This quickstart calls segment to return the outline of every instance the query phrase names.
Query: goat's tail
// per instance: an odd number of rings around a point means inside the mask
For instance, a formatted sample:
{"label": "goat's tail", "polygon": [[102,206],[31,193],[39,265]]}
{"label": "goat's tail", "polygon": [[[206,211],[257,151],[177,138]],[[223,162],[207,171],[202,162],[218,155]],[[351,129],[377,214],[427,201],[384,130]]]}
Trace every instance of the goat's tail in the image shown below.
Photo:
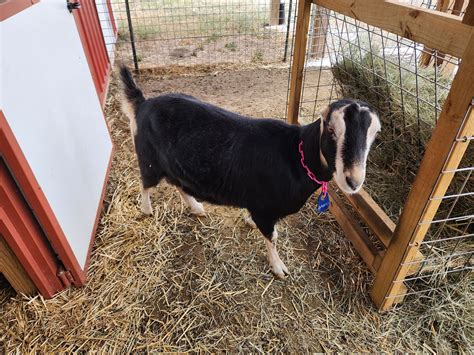
{"label": "goat's tail", "polygon": [[123,84],[123,93],[124,97],[133,107],[135,109],[145,100],[144,96],[142,92],[135,82],[130,71],[123,63],[120,67],[120,77]]}
{"label": "goat's tail", "polygon": [[120,67],[120,77],[123,84],[122,87],[122,110],[128,117],[130,121],[130,127],[133,138],[137,132],[137,126],[135,114],[137,109],[145,100],[145,98],[142,92],[135,82],[131,73],[127,67],[123,63]]}

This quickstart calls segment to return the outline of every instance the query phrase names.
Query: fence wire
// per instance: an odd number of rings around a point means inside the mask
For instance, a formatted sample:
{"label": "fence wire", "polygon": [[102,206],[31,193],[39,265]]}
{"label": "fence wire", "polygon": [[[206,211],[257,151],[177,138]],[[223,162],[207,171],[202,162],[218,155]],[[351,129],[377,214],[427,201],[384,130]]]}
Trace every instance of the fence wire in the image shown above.
{"label": "fence wire", "polygon": [[105,37],[108,47],[116,46],[115,55],[123,62],[138,69],[165,67],[171,65],[210,65],[227,63],[246,64],[263,64],[285,62],[290,50],[294,22],[291,21],[296,5],[296,0],[185,0],[95,0],[103,26],[107,26],[107,2],[111,6],[118,31],[118,37],[110,30]]}

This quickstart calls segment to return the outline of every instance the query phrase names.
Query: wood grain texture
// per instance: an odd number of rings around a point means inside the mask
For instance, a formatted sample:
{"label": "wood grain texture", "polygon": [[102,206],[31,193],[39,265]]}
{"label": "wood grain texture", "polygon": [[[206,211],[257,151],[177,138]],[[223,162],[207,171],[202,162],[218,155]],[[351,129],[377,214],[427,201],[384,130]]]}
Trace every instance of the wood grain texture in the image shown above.
{"label": "wood grain texture", "polygon": [[364,261],[367,265],[371,272],[376,272],[381,260],[381,255],[367,235],[344,205],[343,201],[333,192],[329,191],[331,201],[330,210],[333,214],[344,232],[345,236],[349,239]]}
{"label": "wood grain texture", "polygon": [[307,42],[307,37],[310,19],[311,0],[300,0],[298,4],[298,9],[295,38],[293,60],[291,67],[290,92],[289,95],[288,114],[287,121],[291,124],[297,124],[302,87],[303,75]]}
{"label": "wood grain texture", "polygon": [[392,236],[396,226],[395,224],[363,188],[356,194],[350,195],[346,195],[349,201],[359,214],[362,219],[385,247],[389,246]]}
{"label": "wood grain texture", "polygon": [[462,23],[466,25],[474,26],[474,2],[473,0],[469,0],[466,8],[465,13],[462,20]]}
{"label": "wood grain texture", "polygon": [[24,269],[18,260],[15,255],[1,235],[0,236],[0,273],[3,274],[10,284],[18,293],[22,293],[28,295],[34,294],[36,291],[36,287],[26,273]]}
{"label": "wood grain texture", "polygon": [[279,23],[279,12],[280,0],[271,0],[270,9],[270,25],[278,25]]}
{"label": "wood grain texture", "polygon": [[390,0],[313,0],[314,3],[363,22],[383,29],[387,31],[422,44],[430,48],[436,49],[444,53],[452,55],[459,58],[463,55],[467,43],[466,39],[470,36],[472,29],[467,23],[463,23],[459,17],[398,2]]}

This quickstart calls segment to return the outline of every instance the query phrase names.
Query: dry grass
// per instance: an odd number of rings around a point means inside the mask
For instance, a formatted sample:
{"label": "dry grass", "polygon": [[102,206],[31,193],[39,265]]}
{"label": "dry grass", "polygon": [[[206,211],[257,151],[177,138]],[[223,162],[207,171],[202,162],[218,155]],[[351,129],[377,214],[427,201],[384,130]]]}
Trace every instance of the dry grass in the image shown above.
{"label": "dry grass", "polygon": [[[473,282],[467,279],[460,284],[456,292],[430,299],[430,303],[421,298],[407,301],[400,309],[381,315],[373,308],[368,293],[372,277],[346,239],[330,214],[318,216],[315,211],[315,197],[311,199],[300,212],[279,223],[279,253],[292,274],[285,282],[274,279],[267,265],[264,244],[259,233],[244,224],[240,210],[206,205],[208,216],[198,219],[189,215],[175,190],[166,184],[160,185],[153,194],[154,215],[144,218],[138,210],[139,185],[137,167],[130,140],[126,118],[120,113],[116,90],[112,86],[107,105],[107,114],[116,149],[106,202],[91,260],[88,283],[84,288],[66,290],[50,300],[17,296],[7,289],[0,290],[0,345],[6,351],[18,352],[33,351],[45,352],[60,351],[146,352],[154,350],[165,351],[299,352],[342,351],[450,351],[469,352],[472,348],[472,300]],[[220,83],[225,72],[214,77]],[[243,113],[252,114],[251,105]]]}

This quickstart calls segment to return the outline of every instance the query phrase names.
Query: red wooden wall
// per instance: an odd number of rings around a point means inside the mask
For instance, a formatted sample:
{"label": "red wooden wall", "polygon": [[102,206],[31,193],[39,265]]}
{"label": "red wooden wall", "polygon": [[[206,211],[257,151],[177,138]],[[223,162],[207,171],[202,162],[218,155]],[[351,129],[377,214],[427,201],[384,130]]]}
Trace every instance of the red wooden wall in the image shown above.
{"label": "red wooden wall", "polygon": [[[96,7],[94,0],[79,0],[80,8],[73,11],[81,39],[92,75],[95,87],[101,103],[103,106],[108,85],[110,63]],[[111,21],[114,21],[111,13]]]}

